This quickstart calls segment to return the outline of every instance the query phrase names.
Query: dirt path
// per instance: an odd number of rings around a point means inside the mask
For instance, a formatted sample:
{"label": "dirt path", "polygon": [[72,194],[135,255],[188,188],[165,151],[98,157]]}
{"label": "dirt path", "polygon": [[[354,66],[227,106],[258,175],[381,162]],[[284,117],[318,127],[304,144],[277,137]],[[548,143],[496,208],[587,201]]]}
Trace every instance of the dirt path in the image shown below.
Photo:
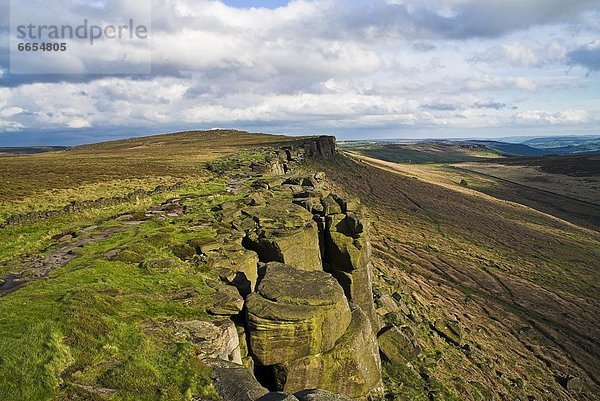
{"label": "dirt path", "polygon": [[14,266],[17,272],[0,279],[4,282],[0,288],[0,298],[8,294],[17,290],[26,284],[32,281],[46,278],[51,271],[57,268],[65,266],[71,261],[78,257],[78,255],[75,250],[83,248],[85,245],[104,240],[117,233],[123,230],[123,228],[114,227],[92,234],[63,245],[57,249],[43,256],[35,255],[36,256],[26,255]]}

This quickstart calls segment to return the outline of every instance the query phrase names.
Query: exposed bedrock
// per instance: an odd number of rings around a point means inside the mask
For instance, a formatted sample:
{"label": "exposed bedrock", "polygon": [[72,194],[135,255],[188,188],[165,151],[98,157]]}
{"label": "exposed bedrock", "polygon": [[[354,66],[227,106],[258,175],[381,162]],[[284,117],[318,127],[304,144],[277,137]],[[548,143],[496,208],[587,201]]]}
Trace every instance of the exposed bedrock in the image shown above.
{"label": "exposed bedrock", "polygon": [[[198,260],[218,275],[222,283],[208,282],[215,291],[213,305],[206,310],[213,315],[230,316],[235,322],[235,334],[230,327],[225,338],[237,337],[237,350],[206,354],[237,364],[212,362],[217,389],[224,399],[344,400],[366,396],[381,384],[381,363],[376,334],[379,329],[375,314],[371,282],[370,244],[368,240],[368,217],[364,208],[357,202],[344,199],[332,193],[322,173],[299,176],[269,176],[282,172],[267,168],[253,184],[255,191],[238,200],[226,202],[215,208],[218,226],[216,239],[206,242],[194,242],[176,251],[186,260]],[[276,161],[285,165],[285,169],[297,167],[292,163],[305,157],[329,157],[335,153],[335,140],[327,136],[303,141],[278,151]]]}
{"label": "exposed bedrock", "polygon": [[240,245],[236,244],[227,248],[220,248],[209,250],[204,253],[209,259],[209,267],[213,270],[219,272],[219,276],[222,281],[237,288],[241,295],[245,296],[254,291],[258,277],[257,264],[259,260],[258,256],[255,252],[245,249]]}
{"label": "exposed bedrock", "polygon": [[321,136],[317,138],[312,138],[304,142],[304,152],[306,157],[313,158],[327,158],[333,156],[335,153],[336,145],[336,141],[335,137],[331,136]]}
{"label": "exposed bedrock", "polygon": [[250,207],[242,211],[242,221],[238,224],[248,232],[243,244],[248,248],[255,251],[263,262],[279,262],[288,264],[302,270],[322,270],[322,263],[320,250],[318,229],[311,213],[299,206],[291,203],[278,201],[272,201],[261,207]]}
{"label": "exposed bedrock", "polygon": [[275,368],[275,375],[278,381],[278,388],[287,392],[294,392],[308,388],[318,388],[347,395],[355,398],[364,396],[381,381],[381,364],[377,342],[373,334],[370,323],[361,308],[353,306],[352,311],[352,319],[348,328],[332,349],[322,353],[279,364]]}
{"label": "exposed bedrock", "polygon": [[331,350],[346,331],[351,321],[351,312],[342,289],[331,275],[322,271],[304,271],[279,263],[269,263],[265,269],[265,274],[255,293],[250,295],[247,300],[247,321],[249,333],[249,347],[256,362],[262,365],[272,365],[290,362],[306,356],[322,353]]}
{"label": "exposed bedrock", "polygon": [[202,359],[218,359],[242,365],[239,338],[234,323],[230,320],[221,320],[210,322],[193,320],[195,321],[191,321],[175,322],[174,325],[177,331],[177,336],[185,338],[197,346],[199,350],[199,357]]}
{"label": "exposed bedrock", "polygon": [[375,332],[380,328],[375,312],[371,281],[372,267],[370,260],[371,251],[367,233],[368,227],[368,219],[363,208],[358,205],[338,199],[343,213],[338,213],[326,216],[326,223],[324,236],[325,246],[324,258],[325,262],[324,268],[334,276],[342,286],[349,300],[361,308],[369,320]]}

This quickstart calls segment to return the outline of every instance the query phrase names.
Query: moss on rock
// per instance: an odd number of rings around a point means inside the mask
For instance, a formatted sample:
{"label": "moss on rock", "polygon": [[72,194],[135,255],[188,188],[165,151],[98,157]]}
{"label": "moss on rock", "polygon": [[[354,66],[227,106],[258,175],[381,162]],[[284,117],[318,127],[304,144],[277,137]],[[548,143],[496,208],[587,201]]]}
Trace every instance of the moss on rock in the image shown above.
{"label": "moss on rock", "polygon": [[342,289],[330,274],[320,271],[307,272],[279,263],[269,263],[266,268],[264,277],[258,287],[258,291],[247,298],[247,312],[250,346],[251,352],[259,364],[266,365],[288,362],[308,355],[320,353],[330,350],[347,329],[351,318],[350,310]]}
{"label": "moss on rock", "polygon": [[318,388],[347,395],[353,398],[363,397],[381,381],[381,363],[377,344],[369,321],[361,308],[353,307],[351,323],[347,330],[337,343],[334,348],[321,354],[308,356],[294,361],[282,364],[276,366],[276,377],[281,381],[277,384],[284,392],[295,392],[303,389]]}

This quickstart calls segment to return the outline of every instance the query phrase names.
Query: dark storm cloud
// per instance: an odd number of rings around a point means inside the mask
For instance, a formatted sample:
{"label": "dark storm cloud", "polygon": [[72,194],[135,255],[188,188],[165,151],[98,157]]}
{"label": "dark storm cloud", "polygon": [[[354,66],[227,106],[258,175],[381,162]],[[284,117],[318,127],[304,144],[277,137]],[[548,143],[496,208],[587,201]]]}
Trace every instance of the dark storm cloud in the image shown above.
{"label": "dark storm cloud", "polygon": [[572,65],[579,65],[584,67],[592,71],[600,71],[600,39],[580,47],[568,53],[567,58],[568,63]]}

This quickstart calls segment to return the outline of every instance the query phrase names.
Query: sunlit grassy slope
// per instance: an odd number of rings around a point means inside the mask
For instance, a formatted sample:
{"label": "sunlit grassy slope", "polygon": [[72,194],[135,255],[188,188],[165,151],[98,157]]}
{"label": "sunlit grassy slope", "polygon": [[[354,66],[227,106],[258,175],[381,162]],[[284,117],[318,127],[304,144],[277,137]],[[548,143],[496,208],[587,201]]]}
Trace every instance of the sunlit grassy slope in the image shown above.
{"label": "sunlit grassy slope", "polygon": [[[57,211],[71,204],[80,205],[76,210],[29,221],[11,223],[0,228],[0,280],[25,269],[32,281],[13,292],[0,295],[0,399],[13,401],[50,400],[189,400],[193,396],[211,400],[217,396],[209,380],[209,371],[196,357],[191,342],[184,340],[177,341],[172,320],[206,320],[205,308],[215,292],[206,286],[205,279],[215,273],[199,270],[194,264],[182,261],[174,255],[176,247],[190,239],[210,241],[215,229],[200,223],[211,214],[212,206],[232,198],[225,190],[226,178],[208,170],[206,163],[235,153],[237,160],[257,160],[262,157],[260,146],[286,141],[291,138],[226,131],[210,131],[142,138],[78,147],[68,151],[25,156],[0,156],[0,200],[0,222],[6,223],[11,216],[28,214],[34,211]],[[185,216],[146,220],[144,211],[176,196],[187,209]],[[57,252],[70,260],[42,275],[37,267]],[[163,270],[142,268],[144,260],[177,260],[177,265]],[[82,245],[61,253],[61,249],[78,240]],[[112,200],[109,205],[91,202],[102,198]],[[122,220],[115,218],[125,213],[132,217]]]}
{"label": "sunlit grassy slope", "polygon": [[82,202],[102,199],[116,199],[130,195],[126,201],[118,201],[107,207],[85,207],[77,213],[25,225],[10,226],[0,231],[0,272],[2,268],[1,262],[5,262],[24,252],[34,253],[47,247],[51,236],[81,228],[132,208],[142,209],[148,205],[175,195],[177,191],[164,191],[152,196],[136,195],[136,190],[151,191],[158,187],[168,188],[177,184],[184,189],[197,187],[215,178],[205,168],[206,163],[224,156],[291,139],[287,137],[258,134],[251,134],[246,132],[214,130],[210,131],[198,131],[133,139],[76,147],[68,151],[22,156],[0,156],[0,225],[12,216],[30,213],[59,210],[75,202]]}
{"label": "sunlit grassy slope", "polygon": [[[373,214],[373,244],[376,273],[375,288],[382,293],[399,293],[411,319],[401,319],[392,323],[411,327],[427,357],[403,369],[385,364],[386,384],[397,391],[399,400],[453,399],[458,400],[507,399],[565,400],[570,399],[597,399],[598,390],[600,351],[597,340],[600,336],[600,234],[519,204],[498,199],[470,188],[471,184],[485,186],[487,180],[472,179],[468,188],[459,183],[465,175],[439,166],[428,167],[403,165],[396,170],[392,165],[368,164],[343,157],[331,162],[318,164],[315,168],[324,169],[338,187],[362,198]],[[441,340],[431,327],[438,319],[456,321],[462,330],[464,346],[459,347]],[[589,388],[578,394],[567,392],[561,384],[569,377],[583,378]]]}
{"label": "sunlit grassy slope", "polygon": [[410,144],[379,144],[359,145],[355,146],[350,142],[344,145],[344,149],[350,151],[389,162],[404,163],[447,163],[490,159],[502,157],[501,153],[485,146],[477,145],[462,145],[453,143],[437,142],[426,142]]}

